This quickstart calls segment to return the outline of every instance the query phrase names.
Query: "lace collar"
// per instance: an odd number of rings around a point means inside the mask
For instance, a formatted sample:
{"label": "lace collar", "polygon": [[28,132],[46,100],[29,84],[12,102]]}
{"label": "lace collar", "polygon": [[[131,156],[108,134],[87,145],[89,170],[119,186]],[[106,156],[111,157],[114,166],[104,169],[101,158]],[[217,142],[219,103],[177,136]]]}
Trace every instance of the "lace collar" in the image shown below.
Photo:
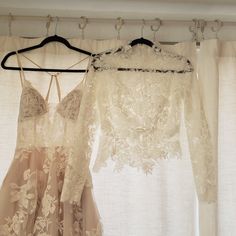
{"label": "lace collar", "polygon": [[[175,73],[181,73],[192,72],[194,69],[192,64],[189,59],[179,54],[163,49],[159,42],[154,44],[150,47],[145,45],[139,44],[132,47],[129,43],[116,48],[111,49],[100,53],[94,56],[91,65],[96,71],[110,70],[129,71],[154,72],[166,73],[168,72]],[[142,61],[143,53],[149,53],[152,58],[146,68],[143,68],[143,65],[148,61]],[[145,59],[147,58],[145,55]]]}

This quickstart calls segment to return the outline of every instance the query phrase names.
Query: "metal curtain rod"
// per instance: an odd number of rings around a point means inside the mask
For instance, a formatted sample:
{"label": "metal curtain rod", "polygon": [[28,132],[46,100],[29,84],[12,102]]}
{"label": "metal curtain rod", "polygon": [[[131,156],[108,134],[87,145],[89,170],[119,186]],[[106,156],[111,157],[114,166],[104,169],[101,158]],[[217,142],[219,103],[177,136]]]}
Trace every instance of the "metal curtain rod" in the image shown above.
{"label": "metal curtain rod", "polygon": [[[29,20],[32,21],[42,21],[46,22],[48,20],[48,16],[28,16],[14,15],[10,15],[12,16],[12,20],[21,21]],[[180,25],[191,26],[193,22],[192,20],[161,20],[162,27],[164,25]],[[117,22],[117,18],[90,18],[84,17],[87,19],[87,23],[110,23],[114,24]],[[81,18],[82,17],[60,17],[54,16],[56,17],[50,17],[51,21],[69,22],[79,22]],[[124,24],[134,24],[138,25],[142,24],[143,20],[144,19],[126,19],[122,18]],[[236,26],[236,21],[222,21],[223,26]],[[157,20],[153,19],[154,20],[149,19],[145,20],[145,24],[148,25],[155,25]],[[214,20],[210,21],[205,20],[206,24],[206,26],[212,26],[216,25]],[[0,20],[9,21],[9,15],[0,15]]]}

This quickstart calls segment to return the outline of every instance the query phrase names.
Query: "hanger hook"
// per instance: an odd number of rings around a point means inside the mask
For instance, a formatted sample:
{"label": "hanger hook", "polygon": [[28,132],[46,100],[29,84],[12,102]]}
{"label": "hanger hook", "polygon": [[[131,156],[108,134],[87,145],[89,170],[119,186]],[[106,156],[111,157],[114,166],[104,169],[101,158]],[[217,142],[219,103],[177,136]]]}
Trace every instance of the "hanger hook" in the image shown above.
{"label": "hanger hook", "polygon": [[120,39],[120,31],[122,27],[124,24],[124,20],[120,17],[119,16],[116,20],[115,28],[117,32],[117,39]]}
{"label": "hanger hook", "polygon": [[57,17],[56,15],[56,20],[55,31],[55,35],[57,35],[57,30],[59,19],[58,15]]}
{"label": "hanger hook", "polygon": [[142,20],[141,33],[141,37],[143,38],[144,33],[145,21],[143,18]]}
{"label": "hanger hook", "polygon": [[9,21],[8,24],[9,32],[9,36],[12,36],[12,25],[13,17],[11,13],[9,13],[8,20]]}
{"label": "hanger hook", "polygon": [[84,29],[86,28],[88,21],[88,19],[86,17],[82,16],[80,17],[80,21],[78,25],[79,28],[82,32],[82,39],[84,39]]}
{"label": "hanger hook", "polygon": [[52,19],[51,15],[48,15],[47,18],[48,19],[46,23],[46,29],[47,33],[46,31],[46,36],[50,35],[49,34],[49,30],[52,20]]}
{"label": "hanger hook", "polygon": [[155,43],[156,39],[156,35],[160,28],[162,23],[160,19],[159,18],[155,18],[156,23],[157,22],[155,25],[151,25],[150,27],[151,29],[154,33],[154,38],[153,40]]}
{"label": "hanger hook", "polygon": [[211,29],[214,33],[215,31],[216,38],[218,38],[218,33],[222,27],[223,26],[223,22],[217,19],[213,22],[216,24],[212,26]]}

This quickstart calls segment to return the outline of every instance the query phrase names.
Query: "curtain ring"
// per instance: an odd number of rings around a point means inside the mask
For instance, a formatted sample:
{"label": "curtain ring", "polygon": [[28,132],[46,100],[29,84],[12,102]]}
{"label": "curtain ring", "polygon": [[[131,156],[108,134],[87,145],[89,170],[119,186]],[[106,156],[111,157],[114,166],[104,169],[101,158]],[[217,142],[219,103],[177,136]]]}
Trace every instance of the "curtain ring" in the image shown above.
{"label": "curtain ring", "polygon": [[143,39],[144,30],[145,24],[145,20],[143,18],[142,20],[141,32],[141,36]]}
{"label": "curtain ring", "polygon": [[[202,19],[193,19],[192,21],[193,23],[190,27],[189,25],[189,30],[192,34],[192,40],[196,42],[197,49],[200,49],[200,41],[204,40],[204,32],[206,24],[206,21]],[[200,33],[202,34],[199,34]]]}
{"label": "curtain ring", "polygon": [[119,16],[116,20],[115,28],[117,32],[117,39],[120,39],[120,31],[122,27],[124,24],[124,20],[120,17]]}
{"label": "curtain ring", "polygon": [[[203,39],[204,39],[204,32],[206,24],[205,20],[198,19],[194,19],[192,20],[193,24],[194,25],[189,26],[189,30],[193,35],[193,36],[192,40],[195,41],[199,41]],[[199,30],[201,33],[201,37],[199,37]]]}
{"label": "curtain ring", "polygon": [[197,26],[198,22],[197,24],[198,20],[196,19],[192,19],[193,24],[189,26],[189,30],[192,34],[192,39],[193,41],[197,41]]}
{"label": "curtain ring", "polygon": [[217,19],[217,20],[214,21],[215,25],[212,26],[211,29],[214,33],[215,31],[216,38],[218,38],[218,33],[222,27],[223,26],[223,22]]}
{"label": "curtain ring", "polygon": [[8,27],[9,33],[8,31],[10,37],[11,35],[12,37],[12,25],[13,17],[11,13],[9,13],[8,20]]}
{"label": "curtain ring", "polygon": [[46,23],[46,36],[50,35],[49,34],[49,29],[52,21],[52,17],[49,15],[48,14],[47,19],[48,19]]}
{"label": "curtain ring", "polygon": [[57,35],[57,30],[59,19],[58,15],[57,17],[56,15],[56,20],[55,31],[55,35]]}
{"label": "curtain ring", "polygon": [[150,27],[153,32],[154,32],[154,36],[153,40],[155,43],[156,39],[156,35],[160,28],[162,23],[160,19],[159,18],[155,18],[155,21],[158,23],[154,25],[151,25]]}
{"label": "curtain ring", "polygon": [[199,25],[201,32],[201,39],[203,40],[205,38],[204,33],[205,28],[207,23],[206,22],[205,20],[199,20],[200,27]]}
{"label": "curtain ring", "polygon": [[82,16],[80,17],[80,21],[78,25],[78,26],[82,33],[82,39],[84,39],[84,29],[86,28],[88,21],[88,19],[86,17]]}

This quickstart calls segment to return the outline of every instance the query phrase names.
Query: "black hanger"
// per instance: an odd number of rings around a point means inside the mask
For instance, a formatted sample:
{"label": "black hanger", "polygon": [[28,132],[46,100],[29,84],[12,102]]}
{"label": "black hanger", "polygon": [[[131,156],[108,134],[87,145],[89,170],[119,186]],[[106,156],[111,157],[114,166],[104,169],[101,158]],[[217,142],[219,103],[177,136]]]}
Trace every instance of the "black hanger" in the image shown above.
{"label": "black hanger", "polygon": [[[133,47],[134,46],[138,44],[141,44],[146,45],[150,47],[156,46],[154,47],[158,48],[158,45],[156,45],[151,41],[145,38],[141,37],[136,39],[135,39],[130,42],[129,45]],[[170,41],[171,42],[165,41],[159,41],[159,43],[165,45],[163,44],[168,45],[173,45],[178,43],[180,42],[176,42]],[[160,47],[159,50],[161,51]]]}
{"label": "black hanger", "polygon": [[[131,41],[128,45],[130,45],[132,47],[136,45],[141,44],[146,45],[150,47],[153,47],[154,43],[151,41],[142,37],[135,39]],[[96,54],[96,58],[99,58],[100,56],[105,54],[106,55],[113,53],[116,53],[122,51],[122,50],[124,46],[122,46],[118,48],[115,52],[112,50],[110,50]],[[92,64],[96,60],[94,56]],[[160,49],[156,46],[155,47],[159,49],[160,52],[162,50]]]}
{"label": "black hanger", "polygon": [[[142,37],[135,39],[131,41],[128,45],[130,45],[132,47],[138,45],[145,45],[151,47],[153,47],[154,43],[151,41]],[[122,50],[123,46],[122,46],[114,53],[116,53]],[[156,48],[158,47],[156,46],[155,46]]]}
{"label": "black hanger", "polygon": [[132,47],[139,44],[146,45],[150,47],[151,47],[155,44],[153,42],[149,40],[142,37],[135,39],[130,42],[129,45]]}
{"label": "black hanger", "polygon": [[[34,46],[29,47],[18,50],[18,52],[19,54],[25,52],[40,48],[47,44],[51,42],[59,42],[63,44],[68,48],[86,55],[93,56],[93,54],[92,53],[76,47],[72,46],[68,41],[68,40],[60,36],[56,35],[52,36],[50,36],[46,38],[40,43]],[[83,73],[87,71],[83,69],[58,69],[38,68],[24,68],[23,66],[23,70],[28,71],[36,71],[55,72],[76,72]],[[3,59],[1,63],[2,68],[8,70],[20,70],[20,68],[18,67],[6,66],[5,64],[8,58],[14,55],[16,55],[16,51],[11,51],[13,52],[8,53]]]}

